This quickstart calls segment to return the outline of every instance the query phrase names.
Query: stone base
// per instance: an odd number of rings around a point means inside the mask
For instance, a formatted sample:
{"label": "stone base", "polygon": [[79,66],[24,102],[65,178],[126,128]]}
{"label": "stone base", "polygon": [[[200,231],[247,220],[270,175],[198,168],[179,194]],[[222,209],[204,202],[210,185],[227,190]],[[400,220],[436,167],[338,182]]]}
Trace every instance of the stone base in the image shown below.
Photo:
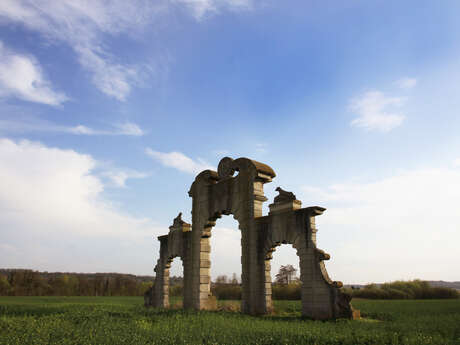
{"label": "stone base", "polygon": [[204,310],[217,310],[217,300],[215,296],[211,295],[209,295],[209,296],[204,304],[202,308]]}

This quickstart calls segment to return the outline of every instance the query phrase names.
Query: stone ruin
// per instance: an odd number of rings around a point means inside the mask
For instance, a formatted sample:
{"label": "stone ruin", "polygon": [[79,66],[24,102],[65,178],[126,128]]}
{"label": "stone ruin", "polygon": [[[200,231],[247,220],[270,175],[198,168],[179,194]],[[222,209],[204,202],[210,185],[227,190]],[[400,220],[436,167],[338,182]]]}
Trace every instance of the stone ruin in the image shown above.
{"label": "stone ruin", "polygon": [[192,225],[181,220],[181,213],[175,218],[168,235],[159,236],[160,246],[160,255],[155,269],[156,275],[154,285],[145,295],[145,306],[169,308],[169,269],[172,261],[176,256],[182,259],[184,276],[183,297],[183,307],[198,310],[211,310],[216,308],[216,298],[211,294],[210,257],[210,238],[212,229],[217,219],[224,215],[232,215],[238,221],[241,232],[242,295],[241,310],[245,314],[258,315],[270,313],[272,309],[272,298],[271,265],[272,253],[279,244],[292,244],[296,250],[300,261],[300,270],[302,315],[314,319],[353,318],[355,314],[350,304],[351,297],[341,291],[342,282],[330,280],[323,261],[330,259],[330,255],[317,248],[315,218],[324,212],[325,208],[317,206],[301,208],[301,201],[297,200],[294,194],[277,188],[279,194],[269,206],[269,215],[262,216],[262,203],[268,199],[264,196],[263,186],[276,176],[272,168],[265,164],[245,158],[233,159],[226,157],[219,162],[218,171],[206,170],[197,175],[188,193],[192,200]]}

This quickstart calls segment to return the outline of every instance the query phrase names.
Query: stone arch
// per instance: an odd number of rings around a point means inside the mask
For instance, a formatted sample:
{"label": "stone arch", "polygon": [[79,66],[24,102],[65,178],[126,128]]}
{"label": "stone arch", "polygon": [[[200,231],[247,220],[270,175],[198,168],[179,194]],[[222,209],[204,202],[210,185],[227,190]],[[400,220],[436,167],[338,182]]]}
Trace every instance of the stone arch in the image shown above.
{"label": "stone arch", "polygon": [[302,286],[302,315],[316,319],[322,319],[353,316],[349,297],[340,291],[341,282],[334,282],[329,278],[323,261],[329,259],[329,255],[316,247],[316,234],[315,217],[322,214],[325,209],[318,206],[303,208],[293,193],[277,188],[279,194],[271,205],[268,216],[262,216],[262,203],[268,199],[264,196],[263,185],[271,181],[277,174],[267,165],[245,158],[233,159],[226,157],[220,161],[217,171],[206,170],[197,175],[188,193],[192,200],[192,225],[183,222],[179,215],[174,221],[167,236],[160,236],[160,257],[155,270],[157,274],[152,305],[166,307],[164,300],[168,259],[173,255],[181,256],[184,267],[184,308],[203,309],[213,309],[216,304],[210,292],[210,236],[216,220],[223,215],[232,215],[238,222],[241,231],[242,297],[241,312],[255,315],[268,313],[271,308],[271,285],[270,266],[271,252],[279,243],[291,243],[299,255]]}
{"label": "stone arch", "polygon": [[330,255],[316,247],[316,232],[315,217],[322,214],[326,209],[319,207],[300,208],[301,202],[292,194],[289,199],[275,199],[275,203],[271,204],[269,215],[258,220],[264,241],[262,253],[265,261],[265,290],[266,312],[272,308],[271,293],[271,286],[270,263],[274,249],[281,244],[291,244],[299,257],[300,279],[302,283],[301,289],[302,315],[315,319],[325,319],[343,317],[352,317],[352,310],[347,296],[339,291],[342,286],[341,282],[332,281],[328,276],[323,260],[330,260]]}
{"label": "stone arch", "polygon": [[155,275],[155,282],[152,290],[145,295],[146,303],[156,307],[169,308],[169,269],[174,258],[178,257],[182,260],[184,276],[184,297],[185,295],[185,287],[187,279],[190,279],[190,273],[186,269],[186,261],[190,260],[191,250],[191,225],[183,221],[181,217],[183,213],[179,213],[179,215],[174,219],[173,224],[169,228],[169,234],[157,237],[160,242],[160,256],[154,269]]}
{"label": "stone arch", "polygon": [[[190,289],[191,293],[190,300],[184,301],[184,306],[200,309],[209,309],[213,307],[213,303],[210,293],[210,247],[209,242],[210,232],[216,221],[221,215],[232,215],[238,222],[241,231],[242,257],[242,302],[241,307],[243,312],[253,314],[261,314],[262,303],[259,298],[263,282],[262,271],[257,255],[258,238],[256,226],[254,219],[262,215],[262,203],[267,200],[263,192],[263,184],[270,182],[275,175],[274,171],[267,165],[245,158],[233,159],[226,157],[219,162],[218,172],[207,170],[197,176],[190,189],[189,194],[192,198],[192,276]],[[239,175],[233,176],[237,170]]]}

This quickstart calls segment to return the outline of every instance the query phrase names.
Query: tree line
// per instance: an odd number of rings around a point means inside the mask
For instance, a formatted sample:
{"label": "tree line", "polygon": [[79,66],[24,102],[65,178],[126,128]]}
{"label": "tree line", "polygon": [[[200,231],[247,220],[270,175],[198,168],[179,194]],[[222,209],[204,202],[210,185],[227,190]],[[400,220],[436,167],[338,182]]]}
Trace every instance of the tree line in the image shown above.
{"label": "tree line", "polygon": [[[154,276],[139,276],[127,274],[109,273],[52,273],[18,269],[0,269],[0,296],[143,296],[144,292],[153,285]],[[397,281],[380,285],[370,284],[358,289],[348,288],[343,290],[353,297],[373,299],[422,299],[445,298],[458,298],[459,294],[457,290],[451,288],[431,286],[427,281],[414,280],[412,281]],[[290,265],[281,266],[272,286],[272,298],[276,300],[297,300],[301,298],[301,282],[295,275],[296,270]],[[228,300],[241,300],[241,284],[235,273],[232,278],[222,275],[217,277],[211,285],[211,292],[217,299]],[[170,296],[183,296],[183,277],[171,276],[170,281]]]}
{"label": "tree line", "polygon": [[154,277],[112,273],[97,273],[93,274],[79,273],[55,273],[41,272],[30,270],[16,269],[6,270],[0,270],[0,295],[3,296],[142,296],[147,289],[152,286],[153,278]]}
{"label": "tree line", "polygon": [[373,284],[369,284],[360,289],[352,288],[345,289],[346,292],[357,298],[376,299],[444,299],[459,298],[460,296],[459,292],[455,289],[446,287],[432,286],[428,281],[414,280],[412,281],[396,281],[389,283],[379,284],[381,285]]}

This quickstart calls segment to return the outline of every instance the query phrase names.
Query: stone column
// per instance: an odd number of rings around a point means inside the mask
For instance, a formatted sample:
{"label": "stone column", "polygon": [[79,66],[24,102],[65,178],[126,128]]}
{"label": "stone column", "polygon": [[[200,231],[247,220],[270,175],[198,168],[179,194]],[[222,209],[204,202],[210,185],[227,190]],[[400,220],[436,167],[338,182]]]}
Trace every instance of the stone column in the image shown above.
{"label": "stone column", "polygon": [[211,298],[210,285],[211,281],[210,272],[210,251],[211,251],[209,238],[211,235],[212,226],[216,223],[211,219],[210,210],[210,184],[217,179],[217,172],[205,171],[198,175],[189,192],[192,197],[192,224],[190,264],[191,270],[190,284],[191,288],[190,300],[187,300],[187,306],[191,305],[195,310],[208,309],[216,309],[215,299]]}
{"label": "stone column", "polygon": [[[254,182],[254,177],[241,176],[241,180],[247,183],[239,186],[241,199],[239,201],[240,207],[243,211],[238,213],[238,220],[242,235],[242,303],[241,308],[243,313],[247,313],[253,315],[263,314],[265,309],[264,302],[264,290],[263,290],[265,274],[265,261],[260,259],[259,237],[254,219],[255,215],[262,216],[262,201],[267,200],[263,195],[263,184],[259,182]],[[254,173],[253,171],[243,171],[239,175]]]}
{"label": "stone column", "polygon": [[184,277],[183,286],[183,307],[187,309],[193,308],[192,281],[192,276],[193,272],[192,265],[193,263],[191,255],[192,253],[192,233],[193,232],[189,231],[184,233],[184,246],[182,259],[183,265],[183,273]]}
{"label": "stone column", "polygon": [[265,303],[264,314],[273,312],[272,292],[272,288],[271,269],[271,257],[269,258],[265,258],[265,287],[264,291]]}
{"label": "stone column", "polygon": [[241,231],[241,263],[242,267],[241,282],[242,295],[241,308],[242,313],[251,314],[254,304],[251,298],[253,294],[251,287],[251,283],[254,283],[250,273],[255,274],[253,267],[250,266],[255,264],[250,259],[251,244],[250,246],[251,240],[249,234],[250,233],[243,223],[239,219],[239,224]]}
{"label": "stone column", "polygon": [[161,308],[169,308],[169,273],[170,263],[168,259],[168,235],[164,235],[157,238],[160,242],[160,257],[157,262],[155,269],[156,277],[155,276],[154,291],[153,306]]}
{"label": "stone column", "polygon": [[298,252],[300,259],[300,266],[302,286],[301,290],[302,306],[302,315],[308,317],[315,319],[326,319],[333,318],[334,314],[332,308],[332,300],[331,296],[335,288],[326,271],[323,260],[328,260],[330,256],[316,247],[316,235],[315,216],[322,214],[325,209],[318,207],[312,207],[303,210],[297,214],[298,218],[298,226],[303,227],[304,234],[298,244]]}

